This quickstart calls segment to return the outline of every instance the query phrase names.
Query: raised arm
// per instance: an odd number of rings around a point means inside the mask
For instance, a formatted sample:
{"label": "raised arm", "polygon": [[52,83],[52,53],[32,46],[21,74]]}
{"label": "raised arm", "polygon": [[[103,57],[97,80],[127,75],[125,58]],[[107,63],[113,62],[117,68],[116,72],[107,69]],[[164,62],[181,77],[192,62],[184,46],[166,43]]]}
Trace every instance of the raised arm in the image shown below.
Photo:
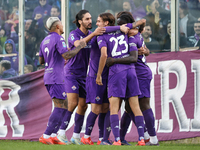
{"label": "raised arm", "polygon": [[103,85],[102,81],[102,77],[101,76],[106,63],[107,55],[107,46],[106,48],[105,46],[101,48],[101,54],[99,62],[98,72],[97,73],[96,84],[101,85]]}

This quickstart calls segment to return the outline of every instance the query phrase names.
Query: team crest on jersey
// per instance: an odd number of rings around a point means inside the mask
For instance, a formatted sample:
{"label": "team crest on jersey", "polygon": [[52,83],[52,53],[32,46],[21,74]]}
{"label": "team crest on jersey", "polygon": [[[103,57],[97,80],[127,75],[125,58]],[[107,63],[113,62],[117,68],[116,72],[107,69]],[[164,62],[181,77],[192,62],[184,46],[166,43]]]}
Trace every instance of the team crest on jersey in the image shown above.
{"label": "team crest on jersey", "polygon": [[73,85],[72,88],[74,90],[76,90],[77,89],[75,85]]}
{"label": "team crest on jersey", "polygon": [[97,102],[98,100],[99,102],[100,98],[98,95],[95,99],[96,99]]}
{"label": "team crest on jersey", "polygon": [[72,34],[71,39],[73,41],[75,39],[73,35]]}
{"label": "team crest on jersey", "polygon": [[101,39],[98,43],[98,45],[100,45],[102,41]]}
{"label": "team crest on jersey", "polygon": [[61,37],[60,40],[61,41],[65,39]]}
{"label": "team crest on jersey", "polygon": [[62,42],[63,47],[65,48],[66,46],[65,42]]}
{"label": "team crest on jersey", "polygon": [[64,92],[62,93],[63,97],[66,97],[66,93]]}

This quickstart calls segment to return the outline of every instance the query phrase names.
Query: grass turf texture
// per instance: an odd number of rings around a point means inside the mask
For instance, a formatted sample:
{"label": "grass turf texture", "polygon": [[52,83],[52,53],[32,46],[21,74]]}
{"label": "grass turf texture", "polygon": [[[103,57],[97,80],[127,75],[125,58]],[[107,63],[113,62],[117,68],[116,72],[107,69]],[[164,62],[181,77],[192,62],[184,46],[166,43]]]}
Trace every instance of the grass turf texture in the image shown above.
{"label": "grass turf texture", "polygon": [[72,150],[115,150],[158,150],[199,150],[200,148],[200,143],[196,144],[174,143],[176,142],[160,142],[160,146],[136,146],[135,147],[136,143],[129,142],[133,145],[131,146],[118,146],[96,145],[96,142],[95,145],[46,145],[39,142],[33,141],[34,142],[29,141],[17,140],[0,140],[0,150],[43,150],[67,150],[65,149]]}

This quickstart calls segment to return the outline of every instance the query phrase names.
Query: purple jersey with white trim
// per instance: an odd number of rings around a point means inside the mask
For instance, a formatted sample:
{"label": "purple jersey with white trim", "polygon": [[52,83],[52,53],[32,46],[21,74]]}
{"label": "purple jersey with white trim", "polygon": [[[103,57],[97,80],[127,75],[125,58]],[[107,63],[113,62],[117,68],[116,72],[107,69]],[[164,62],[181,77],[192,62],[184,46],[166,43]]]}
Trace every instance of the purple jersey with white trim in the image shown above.
{"label": "purple jersey with white trim", "polygon": [[[99,65],[99,61],[101,53],[100,49],[99,49],[97,41],[97,37],[96,36],[90,41],[92,42],[92,46],[90,54],[90,62],[88,76],[93,77],[95,77],[96,78],[98,70]],[[109,68],[106,66],[105,65],[102,75],[102,79],[107,79],[108,77],[108,72]]]}
{"label": "purple jersey with white trim", "polygon": [[[135,67],[138,79],[152,79],[152,73],[150,69],[146,63],[146,58],[144,54],[142,55],[138,55],[138,59],[136,63],[135,62]],[[137,48],[140,48],[145,46],[145,44],[142,36],[139,32],[137,35],[129,37],[129,43],[135,43],[137,46]],[[135,47],[134,48],[135,50]],[[131,49],[130,50],[131,52]]]}
{"label": "purple jersey with white trim", "polygon": [[40,46],[40,49],[39,56],[44,58],[45,63],[45,67],[44,80],[45,85],[48,84],[64,84],[64,75],[63,71],[64,63],[64,59],[62,56],[62,54],[68,51],[67,48],[64,38],[58,34],[54,32],[52,32],[46,37],[45,37]]}
{"label": "purple jersey with white trim", "polygon": [[[103,47],[107,47],[107,51],[108,57],[117,58],[121,58],[128,57],[130,55],[128,49],[128,36],[123,33],[122,32],[118,30],[118,31],[105,34],[102,35],[97,38],[98,43],[100,50]],[[131,68],[135,67],[129,64],[114,64],[113,66],[109,67],[109,75],[113,75],[114,74],[130,68]]]}
{"label": "purple jersey with white trim", "polygon": [[[85,79],[86,77],[88,66],[90,54],[90,50],[92,46],[91,43],[91,41],[90,40],[87,44],[87,46],[79,51],[75,56],[70,59],[69,60],[65,66],[64,69],[65,76],[74,76],[81,79]],[[69,35],[68,42],[70,50],[71,50],[75,49],[74,42],[81,39],[85,38],[87,36],[92,33],[90,30],[86,36],[78,27],[77,29],[72,31]]]}

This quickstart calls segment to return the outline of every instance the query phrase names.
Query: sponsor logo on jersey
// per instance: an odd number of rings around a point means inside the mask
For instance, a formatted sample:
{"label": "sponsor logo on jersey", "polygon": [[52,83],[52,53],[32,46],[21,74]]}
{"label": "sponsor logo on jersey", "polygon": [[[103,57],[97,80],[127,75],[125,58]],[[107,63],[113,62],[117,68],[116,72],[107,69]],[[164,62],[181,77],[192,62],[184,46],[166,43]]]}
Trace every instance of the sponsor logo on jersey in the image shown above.
{"label": "sponsor logo on jersey", "polygon": [[94,99],[97,101],[101,100],[100,99],[100,97],[98,96]]}
{"label": "sponsor logo on jersey", "polygon": [[76,90],[77,89],[75,85],[73,85],[72,88],[74,90]]}
{"label": "sponsor logo on jersey", "polygon": [[63,47],[65,48],[66,46],[65,42],[62,42]]}
{"label": "sponsor logo on jersey", "polygon": [[131,47],[135,47],[138,46],[134,43],[129,43],[129,46]]}

